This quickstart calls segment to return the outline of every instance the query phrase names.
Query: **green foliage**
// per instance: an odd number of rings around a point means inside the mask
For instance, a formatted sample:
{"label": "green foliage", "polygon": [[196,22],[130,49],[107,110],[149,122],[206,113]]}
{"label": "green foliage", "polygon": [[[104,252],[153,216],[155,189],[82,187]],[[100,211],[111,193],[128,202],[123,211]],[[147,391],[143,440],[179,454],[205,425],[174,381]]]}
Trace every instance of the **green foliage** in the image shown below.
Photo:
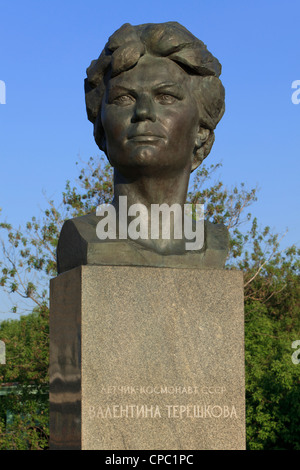
{"label": "green foliage", "polygon": [[[193,178],[193,183],[188,193],[187,202],[205,204],[206,218],[215,223],[223,223],[228,227],[230,236],[230,248],[226,268],[243,270],[245,283],[245,338],[246,360],[247,445],[249,449],[299,449],[300,423],[300,366],[291,362],[291,342],[300,339],[299,249],[293,246],[282,252],[280,236],[272,233],[269,227],[261,227],[249,211],[251,204],[256,201],[257,189],[247,190],[244,184],[229,189],[219,180],[212,181],[221,165],[201,166]],[[18,395],[14,394],[1,400],[0,411],[0,449],[43,448],[47,447],[47,435],[48,405],[44,393],[48,377],[48,279],[56,275],[56,249],[60,230],[65,219],[79,216],[94,211],[99,204],[110,202],[113,194],[112,169],[102,159],[91,159],[79,172],[79,181],[73,186],[67,181],[61,205],[58,209],[51,200],[40,221],[33,217],[24,228],[15,229],[5,222],[0,225],[6,236],[2,243],[3,249],[3,259],[0,268],[0,286],[12,296],[18,296],[31,302],[35,309],[34,314],[23,317],[18,321],[1,323],[0,338],[6,342],[8,367],[0,368],[1,382],[17,382],[23,386]],[[12,409],[15,413],[14,421],[4,427],[4,415],[7,409]],[[13,311],[18,311],[19,305],[14,305]]]}
{"label": "green foliage", "polygon": [[276,449],[291,450],[300,450],[300,365],[293,364],[291,357],[294,350],[290,348],[292,341],[300,337],[300,313],[299,308],[293,312],[293,319],[288,315],[280,314],[278,318],[275,311],[258,301],[246,302],[245,312],[246,316],[246,333],[245,337],[246,365],[247,442],[249,450],[272,450]]}
{"label": "green foliage", "polygon": [[[15,415],[12,422],[7,425],[2,421],[0,421],[0,450],[44,450],[48,449],[49,436],[48,425],[48,416],[41,411],[39,407],[37,411],[35,402],[32,405],[26,401],[26,410],[23,409],[21,414]],[[37,421],[35,417],[35,416],[37,416]]]}
{"label": "green foliage", "polygon": [[[37,309],[32,313],[17,320],[10,320],[0,323],[0,337],[6,346],[6,366],[0,366],[0,383],[5,384],[0,387],[1,398],[0,405],[0,449],[47,449],[49,433],[48,427],[49,417],[48,371],[49,360],[48,356],[49,346],[49,313],[46,309]],[[9,394],[2,395],[8,388]]]}

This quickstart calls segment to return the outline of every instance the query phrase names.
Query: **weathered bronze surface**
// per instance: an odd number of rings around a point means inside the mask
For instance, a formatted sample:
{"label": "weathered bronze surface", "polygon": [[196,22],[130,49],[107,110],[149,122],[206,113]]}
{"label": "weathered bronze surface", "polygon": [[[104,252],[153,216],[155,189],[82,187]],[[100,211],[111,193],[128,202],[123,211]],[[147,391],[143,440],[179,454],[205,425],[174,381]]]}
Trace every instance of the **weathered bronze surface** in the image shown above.
{"label": "weathered bronze surface", "polygon": [[[179,204],[183,207],[185,203],[190,175],[210,152],[214,141],[214,130],[224,112],[224,89],[219,78],[221,67],[217,59],[209,52],[204,44],[177,22],[134,26],[126,23],[110,37],[99,58],[90,64],[85,82],[86,105],[89,120],[93,123],[95,140],[100,149],[104,151],[114,170],[114,199],[112,203],[119,214],[119,196],[126,196],[128,207],[134,204],[142,204],[149,210],[145,217],[149,217],[151,204]],[[100,240],[95,233],[99,217],[93,214],[67,221],[62,228],[57,251],[58,271],[60,273],[80,265],[90,264],[101,265],[130,265],[178,267],[224,268],[228,246],[228,233],[224,226],[205,223],[205,242],[200,250],[186,251],[185,238],[177,239],[172,235],[167,241],[161,237],[154,239]]]}

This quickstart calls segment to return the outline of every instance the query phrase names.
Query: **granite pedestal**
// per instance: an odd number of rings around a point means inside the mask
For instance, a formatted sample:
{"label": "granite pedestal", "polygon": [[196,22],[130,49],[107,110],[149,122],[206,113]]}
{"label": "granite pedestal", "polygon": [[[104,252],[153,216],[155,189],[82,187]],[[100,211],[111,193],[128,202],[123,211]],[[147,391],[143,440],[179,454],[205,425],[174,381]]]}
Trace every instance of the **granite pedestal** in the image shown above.
{"label": "granite pedestal", "polygon": [[115,266],[82,266],[63,273],[51,281],[50,350],[50,444],[52,449],[159,450],[245,449],[244,332],[244,318],[242,273],[237,271]]}

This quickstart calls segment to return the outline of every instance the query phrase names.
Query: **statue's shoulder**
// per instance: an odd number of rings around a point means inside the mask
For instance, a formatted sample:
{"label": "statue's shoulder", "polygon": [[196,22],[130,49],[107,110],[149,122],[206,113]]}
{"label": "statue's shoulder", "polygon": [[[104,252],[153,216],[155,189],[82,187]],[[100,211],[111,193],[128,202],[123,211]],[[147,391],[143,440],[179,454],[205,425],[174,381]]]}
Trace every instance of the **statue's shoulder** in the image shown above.
{"label": "statue's shoulder", "polygon": [[213,267],[211,268],[223,269],[225,265],[228,254],[229,246],[229,234],[228,230],[226,226],[222,224],[215,224],[210,222],[206,220],[204,226],[204,240],[203,255],[202,266],[208,268]]}
{"label": "statue's shoulder", "polygon": [[59,273],[80,265],[86,264],[86,252],[88,243],[99,241],[96,235],[96,226],[99,220],[95,214],[86,215],[66,220],[63,225],[59,238],[57,249],[57,268]]}
{"label": "statue's shoulder", "polygon": [[195,251],[187,252],[183,255],[173,255],[165,256],[148,250],[131,240],[101,240],[97,237],[96,228],[100,218],[93,213],[83,216],[67,220],[63,225],[58,242],[57,253],[57,262],[58,274],[79,266],[90,264],[147,266],[170,267],[193,267],[204,268],[208,267],[219,268],[223,268],[228,254],[229,236],[227,228],[221,224],[215,224],[208,221],[204,222],[204,245],[199,252]]}
{"label": "statue's shoulder", "polygon": [[205,223],[205,244],[206,248],[209,248],[219,250],[227,250],[229,242],[229,233],[227,227],[223,224],[217,224],[210,222],[206,220]]}
{"label": "statue's shoulder", "polygon": [[81,231],[82,230],[91,228],[96,226],[98,221],[99,221],[99,217],[97,217],[95,213],[91,213],[86,215],[85,215],[66,220],[63,225],[61,232],[62,235],[65,229],[66,230],[73,229]]}

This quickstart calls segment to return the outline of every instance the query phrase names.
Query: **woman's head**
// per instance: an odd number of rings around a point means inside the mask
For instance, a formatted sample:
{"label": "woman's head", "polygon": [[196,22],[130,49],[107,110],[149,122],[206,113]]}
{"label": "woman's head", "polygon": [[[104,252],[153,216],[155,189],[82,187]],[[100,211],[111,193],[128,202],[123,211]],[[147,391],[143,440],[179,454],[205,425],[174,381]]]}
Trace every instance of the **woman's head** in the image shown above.
{"label": "woman's head", "polygon": [[109,80],[133,68],[139,62],[140,58],[148,54],[155,57],[163,57],[176,63],[188,74],[193,76],[192,85],[192,92],[195,97],[199,114],[199,123],[201,127],[208,130],[208,137],[202,146],[198,148],[195,154],[192,170],[196,168],[209,153],[214,141],[214,130],[224,112],[224,89],[221,82],[218,78],[221,72],[221,67],[217,59],[213,57],[204,44],[178,23],[171,22],[160,24],[148,24],[136,26],[125,24],[110,37],[99,58],[93,61],[87,71],[87,77],[85,81],[86,106],[89,120],[94,124],[94,132],[96,143],[106,153],[104,130],[101,123],[101,106],[107,85]]}

